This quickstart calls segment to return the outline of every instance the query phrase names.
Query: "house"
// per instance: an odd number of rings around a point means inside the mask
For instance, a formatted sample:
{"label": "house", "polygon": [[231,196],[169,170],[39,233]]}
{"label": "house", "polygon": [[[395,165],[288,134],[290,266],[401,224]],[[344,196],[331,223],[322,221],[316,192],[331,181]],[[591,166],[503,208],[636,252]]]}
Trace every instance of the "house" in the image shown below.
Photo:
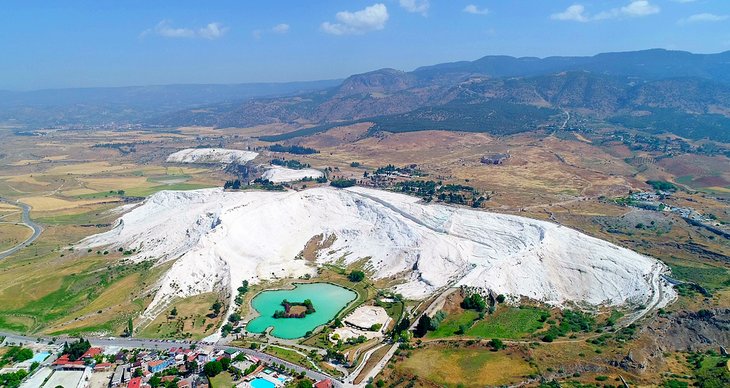
{"label": "house", "polygon": [[210,361],[210,356],[209,358],[208,354],[203,353],[199,353],[197,356],[197,361],[199,365],[202,365]]}
{"label": "house", "polygon": [[232,359],[235,358],[236,355],[238,355],[239,351],[235,349],[229,348],[230,349],[226,349],[223,354],[224,357]]}
{"label": "house", "polygon": [[166,360],[158,360],[150,361],[147,366],[149,371],[152,373],[157,373],[162,371],[170,366],[174,361],[174,359],[168,359]]}
{"label": "house", "polygon": [[127,388],[141,388],[142,384],[142,379],[139,377],[135,377],[130,380],[127,386]]}
{"label": "house", "polygon": [[164,376],[159,380],[163,383],[171,382],[175,380],[176,376],[175,376],[169,375],[171,376]]}
{"label": "house", "polygon": [[85,368],[85,364],[83,360],[79,360],[71,361],[69,354],[64,354],[53,362],[52,365],[54,369],[61,369],[66,370],[81,369]]}
{"label": "house", "polygon": [[113,365],[114,364],[108,363],[99,363],[94,366],[94,372],[110,371],[112,369]]}
{"label": "house", "polygon": [[314,383],[314,388],[333,388],[333,383],[330,379],[326,379],[320,381],[315,384]]}
{"label": "house", "polygon": [[103,349],[98,347],[90,347],[80,358],[85,360],[88,359],[94,358],[98,355],[102,354],[103,353]]}
{"label": "house", "polygon": [[192,388],[193,386],[193,384],[191,380],[182,380],[177,383],[178,388]]}

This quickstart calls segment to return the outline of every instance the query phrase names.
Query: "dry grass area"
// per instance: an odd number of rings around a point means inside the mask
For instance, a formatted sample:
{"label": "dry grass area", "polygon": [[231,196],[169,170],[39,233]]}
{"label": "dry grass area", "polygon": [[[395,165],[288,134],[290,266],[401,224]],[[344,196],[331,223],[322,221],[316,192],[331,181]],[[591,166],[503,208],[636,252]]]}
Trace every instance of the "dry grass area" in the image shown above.
{"label": "dry grass area", "polygon": [[[221,297],[215,293],[207,293],[173,302],[168,309],[168,314],[161,314],[153,321],[148,324],[139,331],[138,335],[142,337],[153,338],[185,338],[200,339],[208,335],[213,334],[223,318],[223,314],[214,318],[207,316],[211,313],[210,309],[213,303]],[[170,313],[176,308],[176,316]]]}
{"label": "dry grass area", "polygon": [[453,387],[459,385],[466,387],[476,387],[506,385],[520,382],[527,379],[529,375],[535,373],[535,369],[526,362],[518,351],[512,350],[493,352],[481,346],[460,348],[454,347],[435,346],[411,351],[411,355],[395,365],[397,373],[406,376],[406,380],[414,378],[434,386],[446,386]]}
{"label": "dry grass area", "polygon": [[24,197],[20,199],[23,203],[29,204],[34,212],[46,212],[77,208],[90,205],[95,205],[119,201],[115,199],[99,200],[85,200],[73,201],[47,196],[37,196],[35,197]]}
{"label": "dry grass area", "polygon": [[6,223],[0,222],[0,252],[2,252],[13,247],[22,242],[32,235],[32,230],[22,225],[18,225],[10,223]]}

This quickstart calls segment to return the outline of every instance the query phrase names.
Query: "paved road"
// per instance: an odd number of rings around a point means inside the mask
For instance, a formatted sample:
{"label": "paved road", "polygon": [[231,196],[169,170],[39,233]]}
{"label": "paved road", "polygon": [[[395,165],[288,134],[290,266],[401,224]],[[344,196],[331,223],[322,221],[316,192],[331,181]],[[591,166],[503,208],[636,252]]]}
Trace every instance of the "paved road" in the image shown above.
{"label": "paved road", "polygon": [[0,260],[5,258],[17,252],[33,242],[40,236],[43,230],[41,226],[33,221],[30,217],[30,212],[31,208],[29,205],[19,202],[10,200],[0,197],[0,202],[22,207],[22,221],[18,224],[24,225],[33,230],[33,234],[28,239],[12,248],[2,252],[0,252]]}

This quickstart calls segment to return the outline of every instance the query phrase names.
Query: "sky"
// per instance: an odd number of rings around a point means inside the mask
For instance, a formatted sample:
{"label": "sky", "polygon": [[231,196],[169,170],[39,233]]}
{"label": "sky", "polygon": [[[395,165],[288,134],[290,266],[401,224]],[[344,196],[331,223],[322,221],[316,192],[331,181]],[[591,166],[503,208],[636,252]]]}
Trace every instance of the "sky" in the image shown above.
{"label": "sky", "polygon": [[206,83],[282,82],[341,78],[385,67],[408,71],[420,66],[453,61],[477,59],[486,55],[538,56],[569,55],[592,55],[603,52],[662,48],[710,54],[730,50],[730,0],[331,0],[201,1],[69,0],[65,1],[7,0],[0,1],[0,89],[17,90],[79,87]]}

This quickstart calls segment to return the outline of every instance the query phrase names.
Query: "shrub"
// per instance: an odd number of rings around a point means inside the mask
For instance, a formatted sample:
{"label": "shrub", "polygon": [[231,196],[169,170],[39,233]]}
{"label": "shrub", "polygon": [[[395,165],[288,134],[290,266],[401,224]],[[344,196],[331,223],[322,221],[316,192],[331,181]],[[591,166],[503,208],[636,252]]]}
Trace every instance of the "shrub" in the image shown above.
{"label": "shrub", "polygon": [[506,345],[504,344],[502,340],[496,338],[489,340],[489,345],[492,349],[496,351],[506,348]]}
{"label": "shrub", "polygon": [[365,279],[365,273],[362,271],[358,270],[354,270],[348,275],[348,279],[353,282],[359,282]]}

